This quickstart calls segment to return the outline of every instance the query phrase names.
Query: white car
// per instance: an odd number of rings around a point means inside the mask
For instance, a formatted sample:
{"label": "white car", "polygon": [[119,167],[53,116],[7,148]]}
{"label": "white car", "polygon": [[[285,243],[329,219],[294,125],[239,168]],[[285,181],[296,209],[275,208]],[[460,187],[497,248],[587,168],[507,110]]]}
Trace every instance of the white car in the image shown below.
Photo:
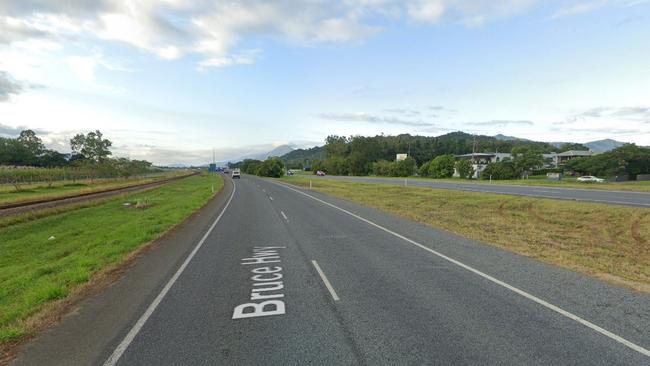
{"label": "white car", "polygon": [[593,176],[580,176],[582,177],[578,177],[577,180],[579,182],[593,182],[602,183],[606,181],[604,179]]}
{"label": "white car", "polygon": [[240,179],[241,177],[240,170],[238,169],[234,169],[232,172],[232,176],[231,174],[232,179]]}

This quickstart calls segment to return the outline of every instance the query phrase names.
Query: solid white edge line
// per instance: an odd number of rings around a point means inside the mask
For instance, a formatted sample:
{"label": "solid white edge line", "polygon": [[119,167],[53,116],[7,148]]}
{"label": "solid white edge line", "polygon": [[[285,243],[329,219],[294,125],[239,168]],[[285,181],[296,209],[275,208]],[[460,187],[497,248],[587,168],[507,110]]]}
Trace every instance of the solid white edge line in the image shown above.
{"label": "solid white edge line", "polygon": [[296,189],[290,187],[285,184],[275,183],[279,185],[343,212],[390,234],[446,260],[480,276],[496,284],[512,291],[526,298],[577,322],[589,328],[646,356],[650,357],[650,351],[611,332],[578,316],[522,290],[493,277],[459,261],[445,255],[391,230],[342,208]]}
{"label": "solid white edge line", "polygon": [[211,233],[225,212],[232,200],[236,191],[236,185],[233,184],[233,190],[230,197],[221,212],[201,239],[172,277],[142,315],[102,366],[112,366],[116,365],[120,358],[140,331],[146,322],[156,309],[171,288],[180,276]]}
{"label": "solid white edge line", "polygon": [[318,264],[315,260],[312,260],[312,263],[317,271],[323,282],[328,290],[334,301],[339,301],[340,299],[335,291],[333,287],[322,270]]}

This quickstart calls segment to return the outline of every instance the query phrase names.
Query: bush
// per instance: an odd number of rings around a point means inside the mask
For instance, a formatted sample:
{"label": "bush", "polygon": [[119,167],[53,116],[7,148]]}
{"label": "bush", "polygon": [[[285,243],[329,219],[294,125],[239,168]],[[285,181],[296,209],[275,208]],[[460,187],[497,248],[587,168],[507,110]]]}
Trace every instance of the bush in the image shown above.
{"label": "bush", "polygon": [[381,160],[372,164],[372,172],[374,175],[381,176],[390,176],[393,168],[391,162],[385,160]]}
{"label": "bush", "polygon": [[411,157],[407,157],[406,159],[393,163],[393,167],[391,170],[391,175],[399,177],[406,177],[414,175],[417,169],[417,165],[415,159]]}
{"label": "bush", "polygon": [[430,166],[428,170],[429,175],[435,178],[441,179],[442,178],[449,178],[453,176],[455,163],[455,159],[453,155],[442,155],[437,157],[430,162]]}
{"label": "bush", "polygon": [[474,173],[474,168],[469,160],[468,160],[463,159],[456,162],[455,165],[456,170],[461,178],[466,179],[471,179]]}
{"label": "bush", "polygon": [[271,157],[262,162],[257,169],[256,173],[258,176],[278,178],[284,176],[284,165],[281,159],[277,157]]}
{"label": "bush", "polygon": [[485,170],[481,174],[481,179],[492,179],[497,180],[518,179],[518,174],[513,162],[507,161],[505,162],[497,162],[488,164]]}

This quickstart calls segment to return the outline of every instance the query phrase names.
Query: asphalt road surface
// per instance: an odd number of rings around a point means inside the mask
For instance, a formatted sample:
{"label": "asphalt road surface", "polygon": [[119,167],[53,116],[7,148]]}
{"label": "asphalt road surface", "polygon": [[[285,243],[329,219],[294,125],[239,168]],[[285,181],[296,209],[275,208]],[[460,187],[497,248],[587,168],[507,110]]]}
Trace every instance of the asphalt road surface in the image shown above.
{"label": "asphalt road surface", "polygon": [[650,365],[650,296],[625,289],[368,208],[307,190],[300,190],[246,175],[235,182],[228,180],[223,194],[185,226],[170,235],[126,272],[124,277],[102,293],[84,301],[59,324],[29,343],[14,364],[19,365],[389,365],[401,364],[480,365]]}
{"label": "asphalt road surface", "polygon": [[[407,179],[406,185],[413,186],[479,192],[527,196],[556,199],[571,200],[645,207],[650,207],[650,192],[613,191],[609,190],[566,188],[539,186],[508,185],[504,184],[474,183],[461,183],[445,181],[411,179]],[[311,179],[328,179],[372,183],[380,183],[396,185],[405,185],[405,178],[366,177],[336,176],[315,177]]]}

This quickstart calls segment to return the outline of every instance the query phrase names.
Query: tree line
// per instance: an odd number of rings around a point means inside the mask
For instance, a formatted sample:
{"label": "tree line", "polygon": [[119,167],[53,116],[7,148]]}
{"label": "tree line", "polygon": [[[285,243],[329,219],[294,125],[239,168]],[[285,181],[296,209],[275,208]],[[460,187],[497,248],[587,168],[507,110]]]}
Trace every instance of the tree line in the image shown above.
{"label": "tree line", "polygon": [[96,178],[127,177],[157,171],[150,162],[143,160],[133,160],[125,158],[111,158],[111,150],[112,142],[104,137],[100,131],[77,134],[70,141],[71,153],[67,154],[46,148],[42,141],[33,130],[24,130],[15,138],[0,137],[0,183],[12,183],[18,188],[22,184],[28,182],[51,182],[58,180]]}
{"label": "tree line", "polygon": [[228,165],[231,168],[240,169],[243,173],[266,177],[271,177],[278,178],[283,176],[285,172],[285,165],[279,157],[270,157],[263,161],[254,159],[246,159],[240,162]]}
{"label": "tree line", "polygon": [[[417,175],[435,178],[448,178],[454,174],[454,170],[463,178],[472,177],[474,173],[471,162],[463,159],[456,161],[455,156],[476,152],[495,152],[510,153],[511,157],[489,164],[481,176],[486,179],[516,179],[526,175],[551,171],[561,172],[562,169],[542,169],[552,163],[542,155],[548,153],[558,153],[570,150],[589,150],[584,145],[572,143],[556,146],[548,143],[525,140],[501,140],[488,136],[477,136],[459,132],[456,132],[436,137],[407,135],[387,136],[381,135],[369,137],[361,136],[327,136],[324,146],[310,149],[299,149],[281,157],[292,168],[303,168],[314,171],[321,170],[334,175],[357,175],[402,176]],[[609,152],[588,157],[571,160],[563,169],[581,174],[606,176],[627,174],[633,179],[638,174],[648,173],[648,149],[630,144]],[[394,161],[397,153],[407,153],[409,157],[401,161]]]}

